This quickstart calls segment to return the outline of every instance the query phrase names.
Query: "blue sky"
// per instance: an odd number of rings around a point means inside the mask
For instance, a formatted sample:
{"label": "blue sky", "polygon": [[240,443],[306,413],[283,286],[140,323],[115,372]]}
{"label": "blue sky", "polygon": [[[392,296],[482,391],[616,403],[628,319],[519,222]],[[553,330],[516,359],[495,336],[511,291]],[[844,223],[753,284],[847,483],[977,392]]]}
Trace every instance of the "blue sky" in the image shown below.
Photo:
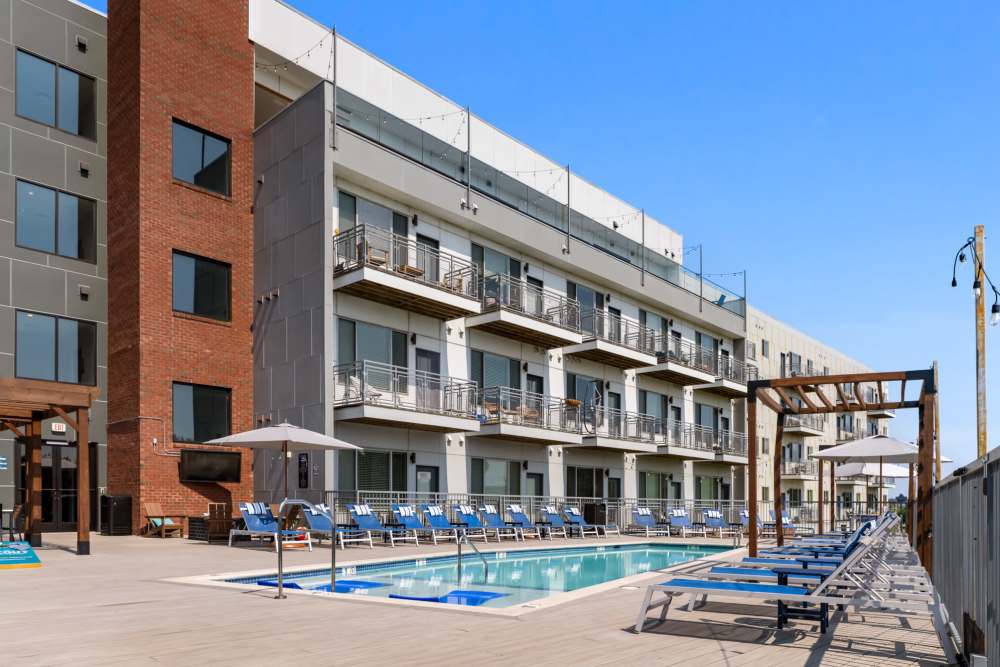
{"label": "blue sky", "polygon": [[[962,464],[975,457],[975,404],[972,276],[966,264],[958,289],[950,288],[952,255],[979,222],[987,225],[987,266],[1000,278],[1000,238],[1000,40],[1000,5],[993,3],[745,3],[447,2],[416,3],[292,0],[292,4],[365,48],[606,189],[648,211],[683,234],[688,245],[704,243],[706,272],[748,271],[753,304],[882,371],[928,367],[935,358],[941,363],[942,433],[945,452]],[[1000,327],[988,330],[991,447],[1000,444]],[[895,436],[915,438],[915,415],[900,415],[892,425]]]}

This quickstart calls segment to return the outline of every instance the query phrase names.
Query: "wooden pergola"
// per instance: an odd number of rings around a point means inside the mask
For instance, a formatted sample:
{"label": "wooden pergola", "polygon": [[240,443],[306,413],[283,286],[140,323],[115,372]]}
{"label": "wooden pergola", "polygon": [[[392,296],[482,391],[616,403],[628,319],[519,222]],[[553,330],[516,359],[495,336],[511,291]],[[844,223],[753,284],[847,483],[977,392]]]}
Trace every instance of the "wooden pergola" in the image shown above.
{"label": "wooden pergola", "polygon": [[[917,466],[918,486],[915,505],[916,527],[914,547],[928,572],[932,571],[932,466],[934,450],[935,397],[937,390],[932,369],[914,371],[872,372],[837,375],[803,376],[752,381],[748,383],[748,432],[751,438],[748,456],[749,554],[756,557],[758,551],[757,442],[757,402],[761,403],[778,415],[773,462],[775,528],[778,545],[783,545],[781,483],[782,455],[781,445],[786,417],[790,415],[833,414],[867,411],[915,408],[919,411],[918,462]],[[831,461],[829,470],[830,496],[829,510],[830,528],[834,526],[836,489],[834,467]],[[818,529],[823,532],[823,460],[819,464],[819,506]],[[866,401],[861,385],[875,385],[874,401]],[[907,387],[912,389],[919,383],[920,387],[918,398],[906,400]],[[891,400],[889,396],[894,384],[898,384],[898,400]]]}
{"label": "wooden pergola", "polygon": [[0,379],[0,430],[12,430],[17,438],[26,445],[27,462],[25,483],[26,497],[24,516],[25,535],[32,546],[41,546],[41,481],[42,425],[44,420],[59,417],[77,433],[77,555],[90,554],[89,537],[90,509],[89,415],[92,402],[99,393],[99,388],[74,384],[6,377]]}

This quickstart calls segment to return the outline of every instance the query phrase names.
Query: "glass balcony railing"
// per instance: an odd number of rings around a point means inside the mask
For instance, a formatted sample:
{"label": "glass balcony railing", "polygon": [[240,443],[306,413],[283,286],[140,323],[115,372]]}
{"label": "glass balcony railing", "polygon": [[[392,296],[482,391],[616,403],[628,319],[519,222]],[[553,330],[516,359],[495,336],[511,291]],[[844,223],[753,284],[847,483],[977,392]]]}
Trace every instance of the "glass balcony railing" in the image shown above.
{"label": "glass balcony railing", "polygon": [[504,423],[574,433],[581,433],[580,407],[563,399],[509,387],[494,386],[483,389],[480,417],[480,422],[487,425]]}
{"label": "glass balcony railing", "polygon": [[822,431],[825,429],[825,418],[823,415],[809,414],[804,415],[787,415],[785,419],[785,428],[795,427],[806,428]]}
{"label": "glass balcony railing", "polygon": [[697,345],[689,341],[679,338],[660,336],[661,343],[658,349],[658,356],[661,363],[672,362],[685,366],[717,375],[719,368],[719,360],[717,354],[711,349]]}
{"label": "glass balcony railing", "polygon": [[339,274],[365,266],[381,269],[420,283],[478,300],[478,269],[476,265],[458,256],[438,250],[380,228],[361,225],[334,235],[334,271]]}
{"label": "glass balcony railing", "polygon": [[782,475],[816,476],[818,472],[817,461],[786,461],[782,463]]}
{"label": "glass balcony railing", "polygon": [[477,414],[478,392],[476,382],[396,366],[379,362],[365,360],[334,366],[334,406],[339,407],[357,405],[371,405],[420,412],[475,419]]}
{"label": "glass balcony railing", "polygon": [[721,378],[734,381],[740,384],[747,384],[747,382],[758,378],[758,369],[754,366],[728,356],[720,355],[718,373]]}
{"label": "glass balcony railing", "polygon": [[630,319],[615,315],[599,309],[587,309],[582,312],[580,318],[580,328],[585,341],[599,339],[651,355],[656,354],[657,332]]}
{"label": "glass balcony railing", "polygon": [[482,312],[489,312],[500,309],[516,312],[575,332],[580,330],[580,308],[578,302],[550,289],[537,287],[505,274],[491,274],[482,279]]}
{"label": "glass balcony railing", "polygon": [[[464,151],[369,103],[339,87],[337,93],[337,124],[487,196],[563,233],[567,231],[566,205],[474,157],[468,161]],[[744,298],[661,254],[572,209],[568,220],[570,237],[607,253],[637,268],[644,267],[649,274],[694,294],[741,317],[745,317],[745,302]],[[471,183],[467,174],[467,163],[471,172]]]}
{"label": "glass balcony railing", "polygon": [[588,409],[585,421],[584,436],[597,436],[615,439],[655,444],[659,430],[659,421],[652,415],[630,412],[602,406],[598,406]]}

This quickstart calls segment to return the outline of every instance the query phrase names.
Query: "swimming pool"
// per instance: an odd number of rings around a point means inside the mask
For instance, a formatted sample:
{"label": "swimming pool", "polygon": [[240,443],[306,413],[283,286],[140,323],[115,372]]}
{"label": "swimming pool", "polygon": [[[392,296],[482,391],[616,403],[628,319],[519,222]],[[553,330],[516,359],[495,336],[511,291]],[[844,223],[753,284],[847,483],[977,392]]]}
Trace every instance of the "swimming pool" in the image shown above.
{"label": "swimming pool", "polygon": [[[725,551],[732,547],[695,545],[628,544],[569,548],[535,549],[511,551],[483,552],[487,567],[473,551],[466,551],[462,563],[462,579],[458,580],[457,557],[447,556],[359,565],[337,569],[337,592],[363,596],[416,600],[492,608],[509,607],[643,573],[662,569]],[[284,580],[286,587],[318,592],[329,592],[329,568],[286,574]],[[274,574],[227,578],[226,583],[275,586]]]}

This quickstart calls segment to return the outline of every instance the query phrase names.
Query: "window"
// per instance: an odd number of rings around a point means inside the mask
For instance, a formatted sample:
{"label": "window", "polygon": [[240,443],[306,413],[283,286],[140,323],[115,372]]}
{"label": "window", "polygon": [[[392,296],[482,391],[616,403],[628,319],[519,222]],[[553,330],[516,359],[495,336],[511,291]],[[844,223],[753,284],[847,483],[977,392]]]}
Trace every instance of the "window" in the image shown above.
{"label": "window", "polygon": [[224,321],[230,321],[230,277],[231,269],[229,264],[185,253],[173,251],[172,283],[173,310]]}
{"label": "window", "polygon": [[474,458],[470,460],[471,470],[471,493],[477,494],[506,495],[504,494],[520,495],[521,462],[484,458]]}
{"label": "window", "polygon": [[761,344],[761,353],[764,358],[769,358],[769,341],[765,339],[762,339]]}
{"label": "window", "polygon": [[174,119],[172,131],[172,162],[173,176],[176,180],[183,181],[225,196],[230,194],[230,141],[178,121]]}
{"label": "window", "polygon": [[639,471],[638,476],[638,494],[640,498],[653,499],[659,499],[680,498],[680,491],[676,488],[671,474],[654,472],[647,472]]}
{"label": "window", "polygon": [[355,226],[357,211],[357,201],[356,197],[348,193],[341,191],[338,194],[338,208],[339,230],[341,232],[351,229]]}
{"label": "window", "polygon": [[408,491],[408,456],[406,452],[377,451],[370,449],[362,452],[348,451],[339,451],[338,466],[338,479],[341,490],[393,491],[402,492]]}
{"label": "window", "polygon": [[96,327],[93,323],[23,311],[16,311],[15,367],[18,377],[88,385],[96,385]]}
{"label": "window", "polygon": [[173,382],[173,438],[174,442],[200,443],[231,434],[230,389],[201,385]]}
{"label": "window", "polygon": [[96,106],[95,83],[93,79],[18,49],[16,56],[16,111],[18,115],[72,134],[96,139]]}
{"label": "window", "polygon": [[760,441],[761,443],[761,454],[764,455],[769,454],[769,438],[763,436]]}
{"label": "window", "polygon": [[769,487],[763,486],[765,487],[761,487],[761,498],[762,502],[770,502],[770,491]]}
{"label": "window", "polygon": [[15,241],[18,246],[90,262],[96,262],[96,205],[93,201],[32,183],[18,180],[16,184],[16,220]]}
{"label": "window", "polygon": [[597,468],[566,466],[566,497],[581,497],[585,498],[600,497],[604,495],[603,481],[605,477],[603,469]]}
{"label": "window", "polygon": [[521,389],[521,362],[518,360],[477,350],[472,350],[470,355],[471,361],[471,379],[476,382],[480,389],[495,387],[505,387],[515,389]]}

